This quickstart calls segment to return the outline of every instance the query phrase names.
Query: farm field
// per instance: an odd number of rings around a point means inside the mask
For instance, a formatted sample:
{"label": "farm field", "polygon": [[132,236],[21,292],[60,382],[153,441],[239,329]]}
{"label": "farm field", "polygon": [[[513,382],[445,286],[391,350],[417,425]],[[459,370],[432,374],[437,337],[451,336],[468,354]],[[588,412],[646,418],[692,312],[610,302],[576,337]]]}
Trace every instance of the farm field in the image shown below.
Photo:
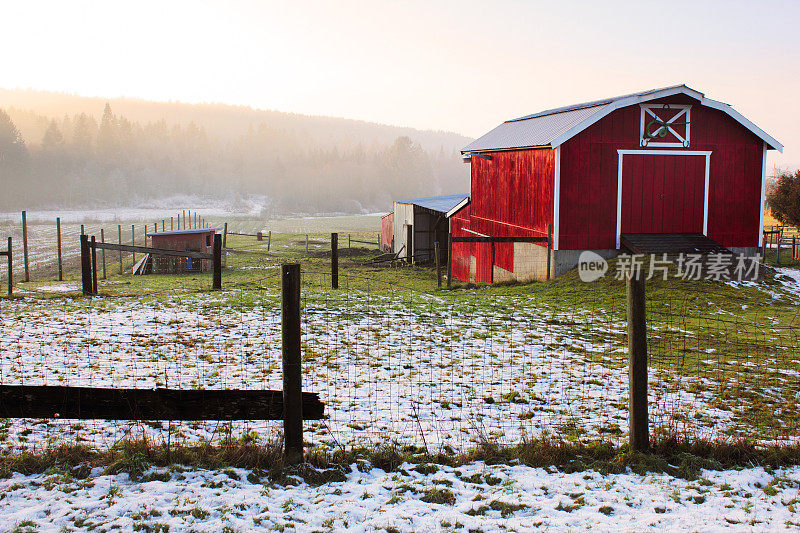
{"label": "farm field", "polygon": [[[329,456],[351,449],[392,447],[445,458],[488,445],[512,445],[538,438],[590,445],[623,446],[627,439],[627,358],[624,284],[610,277],[585,285],[572,274],[548,283],[435,289],[435,273],[425,268],[364,264],[378,253],[368,247],[340,250],[340,290],[330,290],[329,232],[310,233],[308,254],[305,233],[273,233],[270,243],[230,234],[222,292],[210,292],[210,273],[187,276],[131,276],[110,268],[96,298],[82,298],[77,273],[70,270],[62,283],[49,278],[15,285],[15,298],[0,301],[0,384],[58,384],[129,387],[281,389],[280,263],[302,263],[303,390],[319,393],[326,406],[326,419],[304,423],[307,454]],[[590,522],[603,530],[631,530],[742,527],[758,530],[797,526],[798,467],[702,470],[691,476],[644,472],[610,473],[587,466],[572,469],[534,468],[511,460],[501,465],[472,460],[453,465],[401,464],[383,471],[360,459],[341,464],[342,472],[321,484],[290,476],[278,481],[259,468],[154,466],[133,454],[119,470],[106,465],[0,470],[0,523],[13,527],[93,529],[100,524],[145,530],[323,530],[488,530],[548,527],[567,530]],[[798,308],[800,289],[798,272],[788,269],[754,284],[651,280],[648,285],[650,413],[654,436],[671,435],[694,441],[733,442],[743,439],[763,447],[798,443]],[[121,422],[23,419],[0,421],[1,460],[76,445],[105,451],[142,438],[153,446],[256,444],[271,447],[280,435],[280,422]],[[374,232],[352,233],[368,239]]]}
{"label": "farm field", "polygon": [[[130,244],[134,241],[137,245],[145,246],[145,230],[152,233],[157,223],[159,232],[164,228],[169,230],[172,216],[172,228],[177,229],[180,212],[199,214],[212,227],[222,228],[226,222],[230,232],[254,234],[258,232],[328,234],[332,231],[358,233],[369,232],[371,237],[379,232],[369,230],[380,227],[380,217],[376,215],[359,215],[316,217],[301,217],[266,220],[250,212],[227,212],[221,209],[207,208],[198,210],[164,209],[138,209],[75,211],[32,211],[27,213],[28,229],[28,253],[30,270],[34,272],[41,271],[44,277],[52,277],[57,271],[57,231],[56,218],[61,217],[62,257],[68,267],[73,268],[79,253],[79,239],[82,225],[87,235],[94,235],[99,242],[103,230],[106,242]],[[23,234],[20,213],[0,213],[0,235],[3,241],[0,248],[5,249],[6,237],[12,237],[15,257],[14,269],[17,280],[24,273],[23,252]],[[0,272],[0,280],[6,280],[5,267]],[[130,267],[127,253],[125,267]]]}
{"label": "farm field", "polygon": [[[0,383],[132,387],[281,389],[279,262],[303,259],[303,351],[305,391],[319,392],[328,412],[325,421],[307,423],[307,441],[324,449],[392,441],[425,446],[432,452],[467,449],[484,440],[513,444],[528,436],[555,435],[562,438],[623,441],[627,430],[627,359],[624,285],[611,278],[587,286],[571,276],[550,283],[436,291],[430,270],[361,265],[373,253],[364,248],[343,259],[341,289],[330,290],[323,235],[312,236],[313,248],[305,256],[305,240],[298,235],[276,234],[268,256],[265,241],[231,235],[229,246],[245,253],[229,254],[222,293],[209,292],[209,275],[135,277],[113,273],[100,284],[100,298],[78,298],[78,281],[28,283],[17,288],[18,299],[2,302]],[[797,422],[797,280],[786,276],[753,284],[697,282],[655,281],[649,286],[651,415],[655,429],[707,439],[746,439],[764,443],[794,442],[800,431]],[[277,429],[273,423],[196,423],[179,425],[53,421],[8,421],[0,437],[14,449],[59,438],[108,446],[122,437],[141,434],[195,442],[218,440],[233,432],[271,437]]]}

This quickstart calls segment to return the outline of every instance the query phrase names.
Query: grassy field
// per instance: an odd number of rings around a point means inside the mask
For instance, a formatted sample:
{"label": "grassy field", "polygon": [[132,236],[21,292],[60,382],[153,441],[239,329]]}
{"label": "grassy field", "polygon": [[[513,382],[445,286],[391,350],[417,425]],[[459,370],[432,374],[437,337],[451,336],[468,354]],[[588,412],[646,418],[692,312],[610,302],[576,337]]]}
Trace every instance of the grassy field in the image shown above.
{"label": "grassy field", "polygon": [[[203,388],[280,388],[280,305],[279,264],[292,260],[302,263],[304,387],[321,394],[329,417],[321,423],[307,423],[309,444],[324,449],[389,441],[426,446],[433,450],[464,449],[487,440],[510,445],[530,436],[550,435],[578,441],[607,440],[623,442],[627,429],[627,369],[624,283],[610,276],[587,285],[573,272],[547,283],[465,286],[439,291],[431,268],[369,264],[377,248],[341,249],[340,290],[329,289],[329,233],[311,233],[306,254],[306,234],[274,233],[270,243],[243,236],[229,236],[222,292],[210,292],[210,273],[186,276],[120,276],[116,257],[107,257],[108,279],[99,281],[100,297],[89,299],[80,296],[77,272],[70,271],[65,282],[41,281],[17,285],[15,298],[2,303],[3,346],[0,359],[0,380],[4,383],[49,383],[103,386],[157,386]],[[703,439],[745,439],[758,443],[794,442],[798,434],[798,288],[794,281],[768,276],[757,284],[653,279],[648,284],[651,419],[657,431]],[[0,439],[16,449],[40,442],[77,439],[103,447],[131,434],[196,442],[217,441],[230,435],[270,437],[278,430],[274,424],[253,422],[229,425],[80,423],[65,421],[8,421]],[[376,235],[366,231],[352,234],[366,240]]]}

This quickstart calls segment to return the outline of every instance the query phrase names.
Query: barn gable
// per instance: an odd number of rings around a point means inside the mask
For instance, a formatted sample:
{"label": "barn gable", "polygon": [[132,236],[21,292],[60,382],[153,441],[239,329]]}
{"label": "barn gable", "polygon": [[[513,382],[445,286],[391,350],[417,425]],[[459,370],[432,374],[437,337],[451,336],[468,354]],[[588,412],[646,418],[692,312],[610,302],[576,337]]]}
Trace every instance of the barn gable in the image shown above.
{"label": "barn gable", "polygon": [[619,109],[639,104],[646,105],[652,101],[678,95],[686,95],[703,106],[719,110],[732,118],[766,143],[769,149],[783,150],[783,145],[766,133],[729,105],[722,102],[707,98],[700,92],[683,85],[667,87],[549,110],[507,121],[463,148],[462,153],[525,149],[546,147],[556,148],[608,115]]}

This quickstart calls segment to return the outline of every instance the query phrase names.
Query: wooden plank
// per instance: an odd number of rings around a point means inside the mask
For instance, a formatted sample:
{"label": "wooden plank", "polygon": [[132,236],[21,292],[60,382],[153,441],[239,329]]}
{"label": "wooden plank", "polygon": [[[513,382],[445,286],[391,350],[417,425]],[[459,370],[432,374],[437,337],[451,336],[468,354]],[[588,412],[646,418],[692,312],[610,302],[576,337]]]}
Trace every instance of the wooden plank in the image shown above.
{"label": "wooden plank", "polygon": [[[159,388],[153,389],[124,389],[52,386],[0,385],[0,418],[51,418],[74,419],[137,420],[283,420],[283,392],[274,390],[183,390]],[[307,420],[320,420],[324,414],[324,406],[316,393],[302,393],[303,417]]]}
{"label": "wooden plank", "polygon": [[7,249],[4,254],[7,258],[7,270],[8,268],[7,277],[7,293],[10,298],[12,296],[13,288],[13,268],[12,245],[12,237],[8,237],[7,242]]}
{"label": "wooden plank", "polygon": [[332,289],[339,289],[338,248],[338,233],[331,233],[331,277]]}
{"label": "wooden plank", "polygon": [[212,290],[221,290],[222,270],[222,263],[221,259],[222,255],[222,236],[215,233],[213,242],[212,265],[213,265],[212,284]]}
{"label": "wooden plank", "polygon": [[283,417],[285,452],[285,460],[291,464],[297,464],[303,460],[303,428],[302,423],[304,411],[302,397],[301,329],[300,311],[301,303],[301,272],[299,263],[282,264],[282,331]]}
{"label": "wooden plank", "polygon": [[23,243],[23,253],[24,275],[24,282],[30,282],[29,270],[28,247],[27,222],[26,215],[26,211],[22,211],[22,221]]}
{"label": "wooden plank", "polygon": [[663,254],[676,255],[681,253],[690,254],[731,253],[729,250],[710,238],[698,233],[667,233],[663,234],[649,233],[623,233],[620,238],[621,246],[632,253],[639,254]]}
{"label": "wooden plank", "polygon": [[628,271],[627,276],[627,311],[628,333],[629,371],[629,431],[630,447],[632,451],[646,451],[649,447],[648,403],[648,364],[646,331],[645,298],[645,284],[643,272],[639,270],[635,272]]}
{"label": "wooden plank", "polygon": [[117,250],[121,251],[130,252],[148,253],[153,255],[183,257],[188,257],[200,259],[213,259],[212,254],[199,252],[174,250],[160,249],[148,247],[125,245],[109,243],[97,243],[96,246],[99,249]]}
{"label": "wooden plank", "polygon": [[57,247],[58,269],[58,281],[63,281],[63,272],[62,249],[61,224],[60,217],[57,217]]}
{"label": "wooden plank", "polygon": [[531,237],[515,236],[494,237],[472,236],[452,236],[452,242],[473,243],[513,243],[517,242],[524,243],[548,243],[548,237]]}
{"label": "wooden plank", "polygon": [[90,296],[93,294],[92,283],[91,279],[92,275],[91,261],[88,236],[83,233],[80,237],[81,274],[82,282],[82,293],[86,296]]}

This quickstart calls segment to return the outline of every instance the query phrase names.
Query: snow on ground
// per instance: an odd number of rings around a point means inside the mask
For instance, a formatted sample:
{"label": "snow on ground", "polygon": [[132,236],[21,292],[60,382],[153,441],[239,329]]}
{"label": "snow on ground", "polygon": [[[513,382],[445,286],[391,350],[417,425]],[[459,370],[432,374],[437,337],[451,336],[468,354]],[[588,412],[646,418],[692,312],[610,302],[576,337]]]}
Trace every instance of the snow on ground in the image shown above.
{"label": "snow on ground", "polygon": [[[426,446],[432,451],[469,448],[485,438],[508,444],[547,433],[569,438],[625,439],[627,424],[627,376],[623,321],[601,309],[583,311],[543,308],[531,301],[519,302],[513,316],[484,310],[479,314],[432,297],[414,302],[351,291],[342,299],[309,296],[304,303],[303,346],[304,390],[321,394],[328,419],[306,424],[306,439],[325,448],[392,441]],[[0,318],[0,384],[135,387],[281,389],[279,296],[276,291],[239,292],[240,297],[257,299],[253,307],[232,309],[221,296],[201,294],[156,303],[127,298],[48,302],[25,299],[7,303]],[[748,398],[777,403],[798,387],[784,362],[756,381],[735,382],[735,371],[680,375],[672,364],[651,367],[651,414],[656,425],[681,429],[696,437],[760,436],[759,430],[781,438],[781,426],[792,413],[775,410],[756,427]],[[104,446],[122,437],[144,434],[158,439],[167,429],[172,440],[211,440],[225,434],[231,426],[214,422],[172,424],[50,420],[13,420],[0,425],[0,444],[16,448],[60,439],[81,440]],[[269,438],[277,429],[273,422],[245,422],[232,424],[236,434],[254,432]],[[727,364],[723,349],[706,365],[709,371]],[[735,384],[740,396],[731,397],[728,391]]]}
{"label": "snow on ground", "polygon": [[762,531],[799,528],[800,466],[768,472],[760,467],[736,471],[706,471],[694,482],[659,474],[627,474],[603,475],[594,471],[571,473],[522,466],[488,465],[478,462],[455,468],[432,466],[430,471],[406,463],[394,472],[366,468],[363,472],[354,466],[343,481],[332,481],[316,487],[304,483],[280,485],[238,468],[220,471],[192,470],[177,467],[150,471],[141,482],[130,481],[128,474],[104,475],[99,467],[83,480],[58,471],[32,476],[15,475],[0,482],[0,532],[27,527],[40,531],[106,530],[177,531],[411,531],[524,531],[531,529],[621,531],[716,531],[720,529]]}
{"label": "snow on ground", "polygon": [[775,269],[786,278],[779,278],[785,287],[795,295],[800,296],[800,270],[789,268],[780,268],[780,267]]}

